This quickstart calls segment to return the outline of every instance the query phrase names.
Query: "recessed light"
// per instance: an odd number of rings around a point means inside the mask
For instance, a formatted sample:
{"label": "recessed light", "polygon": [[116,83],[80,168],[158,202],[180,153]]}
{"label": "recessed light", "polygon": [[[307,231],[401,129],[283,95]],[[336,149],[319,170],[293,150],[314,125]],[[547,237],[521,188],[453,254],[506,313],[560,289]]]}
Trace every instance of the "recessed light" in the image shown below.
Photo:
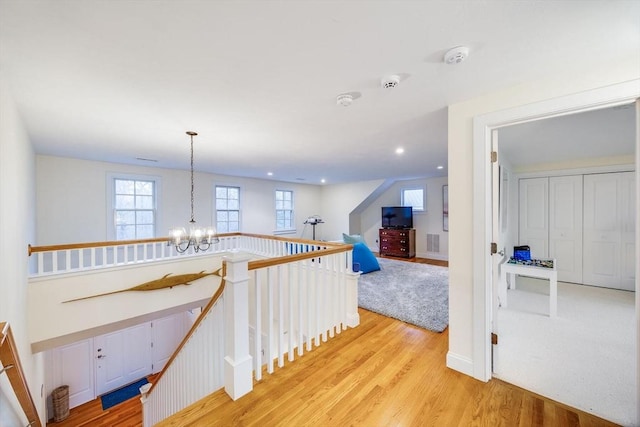
{"label": "recessed light", "polygon": [[396,149],[395,152],[397,154],[403,154],[404,152],[404,148],[400,147]]}
{"label": "recessed light", "polygon": [[326,181],[327,180],[323,178],[322,180],[321,178],[321,183],[325,183]]}
{"label": "recessed light", "polygon": [[273,176],[273,172],[268,172],[267,175],[269,176]]}
{"label": "recessed light", "polygon": [[443,167],[444,166],[440,165],[438,166],[437,167],[438,171],[439,170],[443,169]]}

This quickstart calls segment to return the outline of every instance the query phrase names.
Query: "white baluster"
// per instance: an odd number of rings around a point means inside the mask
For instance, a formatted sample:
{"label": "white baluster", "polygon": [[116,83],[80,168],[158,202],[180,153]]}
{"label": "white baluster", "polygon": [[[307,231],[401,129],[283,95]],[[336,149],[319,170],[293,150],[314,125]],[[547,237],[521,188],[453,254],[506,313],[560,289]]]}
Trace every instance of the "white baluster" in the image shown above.
{"label": "white baluster", "polygon": [[287,282],[288,294],[288,339],[289,337],[288,346],[288,359],[290,362],[294,360],[294,339],[295,335],[294,322],[294,309],[295,311],[294,302],[294,297],[293,293],[294,287],[294,282],[292,264],[290,263],[285,266],[287,273],[288,278]]}
{"label": "white baluster", "polygon": [[311,351],[312,347],[311,342],[313,334],[314,335],[312,327],[312,315],[313,311],[312,307],[314,307],[315,303],[313,299],[313,291],[311,281],[311,277],[310,260],[304,260],[305,274],[306,278],[305,283],[305,288],[307,292],[307,303],[306,307],[307,319],[306,325],[307,333],[307,351]]}
{"label": "white baluster", "polygon": [[270,375],[274,372],[273,355],[272,347],[273,343],[273,323],[274,323],[273,290],[272,269],[267,267],[267,328],[267,371]]}
{"label": "white baluster", "polygon": [[284,360],[283,356],[284,352],[284,324],[283,303],[284,305],[283,299],[284,287],[282,281],[282,276],[281,271],[282,265],[278,265],[276,268],[276,290],[278,294],[278,317],[277,315],[278,333],[277,337],[278,339],[277,343],[278,351],[278,367],[282,368],[284,365]]}
{"label": "white baluster", "polygon": [[264,356],[262,353],[262,306],[261,302],[262,300],[260,275],[258,271],[254,270],[253,272],[254,278],[255,300],[255,304],[254,308],[255,312],[255,331],[254,335],[256,359],[255,362],[255,376],[256,380],[262,380],[262,365]]}

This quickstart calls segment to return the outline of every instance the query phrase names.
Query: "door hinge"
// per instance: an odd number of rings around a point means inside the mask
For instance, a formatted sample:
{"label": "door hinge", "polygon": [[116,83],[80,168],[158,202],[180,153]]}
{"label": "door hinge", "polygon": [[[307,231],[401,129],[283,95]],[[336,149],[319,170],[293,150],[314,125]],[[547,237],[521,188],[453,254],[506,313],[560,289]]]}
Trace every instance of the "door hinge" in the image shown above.
{"label": "door hinge", "polygon": [[496,151],[492,151],[491,154],[491,163],[496,163],[498,160],[498,153]]}
{"label": "door hinge", "polygon": [[491,341],[492,345],[497,345],[498,343],[498,335],[494,333],[491,333]]}
{"label": "door hinge", "polygon": [[490,251],[492,255],[497,253],[497,243],[492,242],[490,247]]}
{"label": "door hinge", "polygon": [[152,341],[150,344],[150,345],[152,349],[154,345]]}

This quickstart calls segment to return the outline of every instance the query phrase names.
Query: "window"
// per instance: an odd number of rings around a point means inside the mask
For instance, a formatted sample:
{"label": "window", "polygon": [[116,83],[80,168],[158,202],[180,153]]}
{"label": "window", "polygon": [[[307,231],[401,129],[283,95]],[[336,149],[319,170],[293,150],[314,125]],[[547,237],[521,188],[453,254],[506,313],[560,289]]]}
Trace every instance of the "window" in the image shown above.
{"label": "window", "polygon": [[412,206],[414,212],[417,211],[425,211],[425,189],[421,187],[416,188],[408,188],[402,189],[401,194],[401,202],[402,206]]}
{"label": "window", "polygon": [[236,232],[240,231],[240,188],[231,186],[220,186],[216,185],[215,190],[216,229],[218,233]]}
{"label": "window", "polygon": [[115,235],[116,240],[146,239],[155,237],[156,227],[156,209],[157,179],[151,178],[142,179],[123,177],[111,177],[113,222],[114,230],[110,234]]}
{"label": "window", "polygon": [[276,231],[293,230],[294,228],[294,220],[293,215],[294,211],[293,198],[293,191],[285,190],[276,190],[275,194],[276,214]]}

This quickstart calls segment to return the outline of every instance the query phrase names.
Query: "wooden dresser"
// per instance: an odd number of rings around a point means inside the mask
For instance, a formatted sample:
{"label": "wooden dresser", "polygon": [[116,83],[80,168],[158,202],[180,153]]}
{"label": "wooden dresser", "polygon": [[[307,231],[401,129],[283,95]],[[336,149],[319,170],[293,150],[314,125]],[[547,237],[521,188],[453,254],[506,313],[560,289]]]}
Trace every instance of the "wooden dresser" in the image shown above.
{"label": "wooden dresser", "polygon": [[415,229],[387,229],[383,228],[379,230],[379,242],[380,248],[379,252],[381,256],[388,256],[412,258],[415,257]]}

